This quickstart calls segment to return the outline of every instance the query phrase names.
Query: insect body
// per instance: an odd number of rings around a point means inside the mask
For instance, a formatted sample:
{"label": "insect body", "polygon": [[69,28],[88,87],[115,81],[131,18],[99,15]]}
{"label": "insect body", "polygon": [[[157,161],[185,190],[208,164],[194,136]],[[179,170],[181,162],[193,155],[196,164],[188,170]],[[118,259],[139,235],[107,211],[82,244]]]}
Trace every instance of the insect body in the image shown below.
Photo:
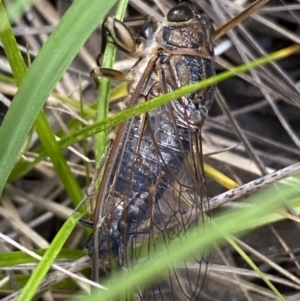
{"label": "insect body", "polygon": [[[94,254],[94,258],[107,260],[110,253],[119,266],[128,265],[141,260],[135,253],[135,246],[147,243],[149,250],[155,243],[155,238],[159,233],[163,234],[166,243],[187,229],[200,216],[202,200],[205,196],[205,188],[201,164],[202,160],[200,130],[212,102],[214,87],[210,87],[185,96],[144,115],[135,117],[115,129],[116,138],[113,142],[104,170],[102,182],[98,194],[94,220],[94,234],[87,243],[89,254]],[[213,29],[207,18],[193,9],[185,2],[171,9],[163,22],[148,22],[144,28],[138,44],[134,47],[134,40],[130,32],[124,24],[110,16],[104,23],[104,44],[109,35],[120,49],[132,56],[138,57],[138,61],[126,75],[118,71],[103,68],[99,69],[101,75],[116,79],[123,79],[131,82],[126,106],[132,106],[142,101],[150,101],[155,95],[165,93],[214,75],[214,57],[212,43]],[[191,299],[199,292],[199,287],[197,283],[187,289],[181,288],[186,298]],[[97,221],[101,221],[100,229]],[[182,182],[182,176],[187,179]]]}

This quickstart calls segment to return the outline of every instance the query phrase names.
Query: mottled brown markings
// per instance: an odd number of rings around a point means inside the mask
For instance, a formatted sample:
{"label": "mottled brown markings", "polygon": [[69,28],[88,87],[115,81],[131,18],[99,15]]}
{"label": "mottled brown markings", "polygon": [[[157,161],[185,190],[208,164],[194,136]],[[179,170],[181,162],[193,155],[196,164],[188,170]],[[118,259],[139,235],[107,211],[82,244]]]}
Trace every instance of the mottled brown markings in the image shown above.
{"label": "mottled brown markings", "polygon": [[[201,61],[200,65],[202,69],[201,78],[205,78],[213,75],[207,67],[213,59],[213,46],[212,42],[213,36],[213,28],[205,17],[198,23],[193,19],[177,27],[172,23],[167,24],[157,23],[157,30],[155,34],[157,46],[149,50],[147,43],[141,43],[136,51],[140,59],[139,64],[143,63],[143,54],[147,55],[152,55],[153,60],[148,61],[146,70],[156,73],[153,79],[155,82],[157,76],[159,80],[158,85],[161,85],[159,73],[164,74],[165,84],[161,89],[164,92],[170,91],[189,83],[194,82],[187,67],[189,65],[182,59],[182,65],[174,72],[176,64],[180,65],[180,59],[176,60],[176,58],[189,57],[195,56],[196,61]],[[200,130],[209,109],[213,92],[213,88],[209,93],[202,92],[195,94],[193,98],[186,97],[181,99],[172,109],[179,116],[173,116],[174,120],[182,119],[183,125],[185,118],[194,118],[193,123],[189,120],[186,124],[189,126],[193,125],[193,131]],[[134,80],[131,86],[130,95],[127,100],[127,104],[130,106],[135,104],[138,97],[136,90],[146,88],[143,82],[147,77],[142,75],[136,64],[126,77]],[[124,138],[122,131],[130,129],[130,122],[128,127],[118,127],[116,131],[116,138],[113,144],[115,145]],[[165,59],[171,61],[170,66],[163,70],[159,62],[155,58],[163,53],[165,55]],[[112,155],[108,160],[108,170],[113,162],[118,152],[118,146],[114,146],[112,150]],[[105,201],[102,192],[105,192],[106,183],[103,190],[100,189],[98,196],[98,208]],[[126,43],[120,40],[121,36],[118,28],[115,33],[116,40],[120,39],[119,45],[121,49]],[[226,198],[235,198],[237,193],[233,191],[226,194]],[[153,94],[159,93],[159,87],[154,85]],[[156,185],[147,187],[152,192]],[[179,211],[174,211],[173,215],[175,216]],[[99,210],[95,215],[97,219]],[[200,114],[194,114],[199,110]],[[96,240],[94,245],[98,246]],[[198,96],[199,101],[195,101]],[[140,138],[139,144],[142,142]],[[190,34],[190,39],[187,38]],[[109,176],[110,170],[107,174]]]}

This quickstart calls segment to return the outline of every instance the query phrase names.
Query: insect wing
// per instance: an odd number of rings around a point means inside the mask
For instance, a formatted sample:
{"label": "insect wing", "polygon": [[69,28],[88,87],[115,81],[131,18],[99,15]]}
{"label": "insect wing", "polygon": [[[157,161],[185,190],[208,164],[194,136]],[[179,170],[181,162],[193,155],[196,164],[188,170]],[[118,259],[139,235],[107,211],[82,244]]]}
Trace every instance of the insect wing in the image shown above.
{"label": "insect wing", "polygon": [[[154,252],[158,252],[162,247],[169,248],[168,244],[176,238],[184,239],[191,229],[203,223],[202,205],[206,197],[206,187],[202,171],[202,159],[201,148],[196,147],[195,143],[200,142],[199,135],[187,128],[180,128],[174,121],[174,115],[171,104],[151,113],[153,120],[158,118],[165,121],[160,121],[160,129],[152,136],[155,144],[155,153],[159,167],[161,177],[157,179],[159,186],[168,185],[163,194],[157,198],[152,198],[152,215],[149,219],[149,233],[142,235],[136,235],[134,247],[130,251],[140,250],[141,239],[148,248],[150,255]],[[169,299],[173,300],[191,299],[200,294],[203,282],[205,278],[205,266],[201,264],[207,258],[203,249],[198,252],[190,255],[190,262],[183,263],[179,268],[175,266],[171,267],[168,272],[168,276],[163,281],[158,283],[144,292],[144,297],[150,295],[154,298],[161,300]],[[191,263],[193,263],[194,269],[189,268]],[[153,128],[152,132],[155,133],[155,127],[153,122]],[[166,158],[168,158],[168,164],[166,164]],[[202,235],[199,230],[199,237]],[[173,252],[170,248],[168,252]]]}
{"label": "insect wing", "polygon": [[[212,101],[213,86],[204,90],[185,96],[146,114],[135,117],[117,128],[117,133],[105,169],[98,196],[98,206],[94,216],[102,223],[94,224],[94,244],[89,242],[89,253],[105,262],[111,257],[119,267],[140,264],[150,259],[153,254],[161,249],[161,241],[166,248],[177,237],[181,238],[188,234],[190,229],[202,222],[202,206],[206,196],[206,188],[203,176],[200,130]],[[135,78],[131,86],[127,102],[129,106],[141,101],[150,101],[154,95],[164,93],[201,80],[214,74],[213,52],[211,41],[211,26],[204,17],[187,7],[179,4],[175,9],[171,9],[167,16],[167,22],[158,23],[154,35],[155,39],[147,38],[143,44],[145,54],[130,71],[131,78]],[[150,287],[138,288],[141,300],[148,295],[163,300],[170,298],[174,300],[191,299],[200,294],[203,277],[201,275],[201,263],[204,257],[203,249],[196,254],[190,254],[196,262],[197,269],[190,269],[189,264],[179,267],[170,267],[168,275],[163,281]],[[98,254],[93,253],[95,242],[98,249]]]}
{"label": "insect wing", "polygon": [[[136,117],[128,123],[128,132],[124,139],[118,160],[113,169],[110,187],[103,212],[106,217],[99,233],[99,257],[106,258],[109,252],[119,265],[128,267],[137,264],[141,264],[150,259],[153,254],[162,248],[162,241],[164,248],[177,237],[188,234],[190,228],[202,222],[202,203],[207,194],[201,168],[201,147],[196,147],[195,143],[199,143],[199,134],[186,128],[180,128],[176,124],[172,106],[167,105],[144,115]],[[203,251],[196,254],[191,254],[198,267],[190,272],[187,264],[185,268],[171,268],[169,272],[169,278],[151,288],[143,289],[140,293],[144,296],[151,294],[159,298],[166,298],[164,291],[175,294],[177,298],[190,297],[199,294],[204,276],[200,277],[201,269],[201,263],[204,257]]]}

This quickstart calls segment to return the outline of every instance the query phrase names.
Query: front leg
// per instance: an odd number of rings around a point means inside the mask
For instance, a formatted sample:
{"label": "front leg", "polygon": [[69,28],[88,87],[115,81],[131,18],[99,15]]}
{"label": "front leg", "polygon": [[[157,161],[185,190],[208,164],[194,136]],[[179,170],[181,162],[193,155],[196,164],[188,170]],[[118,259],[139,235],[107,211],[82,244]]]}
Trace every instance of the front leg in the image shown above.
{"label": "front leg", "polygon": [[112,41],[117,47],[128,55],[132,57],[136,57],[136,44],[135,39],[132,34],[128,27],[122,22],[114,17],[110,16],[103,21],[102,27],[102,35],[101,52],[98,57],[98,64],[100,67],[99,60],[104,52],[106,45],[109,41],[108,42],[108,37],[110,37]]}
{"label": "front leg", "polygon": [[[101,66],[100,61],[106,47],[107,43],[111,42],[114,44],[121,50],[127,54],[132,57],[136,57],[136,43],[134,38],[131,32],[127,26],[122,22],[115,18],[110,16],[105,19],[102,25],[102,36],[101,51],[97,58],[97,62],[98,66]],[[91,75],[97,87],[99,86],[99,77],[105,77],[113,80],[122,81],[130,81],[133,79],[128,78],[127,74],[120,71],[108,68],[99,67],[92,70]]]}

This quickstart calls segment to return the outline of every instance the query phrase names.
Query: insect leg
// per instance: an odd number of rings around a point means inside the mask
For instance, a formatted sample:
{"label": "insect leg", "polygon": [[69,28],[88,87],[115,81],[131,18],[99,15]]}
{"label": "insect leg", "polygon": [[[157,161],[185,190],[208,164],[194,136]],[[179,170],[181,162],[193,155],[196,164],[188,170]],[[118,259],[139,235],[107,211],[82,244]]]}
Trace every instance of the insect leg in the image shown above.
{"label": "insect leg", "polygon": [[108,42],[108,37],[110,37],[115,45],[121,50],[127,54],[132,57],[136,57],[136,43],[134,38],[131,32],[127,26],[122,22],[115,18],[116,17],[108,16],[104,21],[102,25],[102,38],[101,51],[97,59],[98,66],[100,66],[100,60],[104,52],[106,45]]}
{"label": "insect leg", "polygon": [[[104,21],[102,25],[102,36],[101,51],[97,58],[97,63],[99,67],[92,70],[90,75],[93,79],[97,87],[99,86],[99,77],[105,77],[113,80],[124,81],[130,81],[123,72],[108,68],[102,68],[100,62],[105,50],[107,43],[111,42],[117,46],[121,50],[131,57],[136,57],[136,41],[128,27],[122,22],[115,18],[116,17],[108,16]],[[107,39],[110,38],[110,40]]]}
{"label": "insect leg", "polygon": [[98,68],[94,68],[91,72],[90,75],[94,80],[96,83],[97,86],[98,84],[98,78],[101,77],[105,77],[112,80],[123,81],[129,81],[126,74],[120,71],[113,69],[109,68],[97,67]]}

